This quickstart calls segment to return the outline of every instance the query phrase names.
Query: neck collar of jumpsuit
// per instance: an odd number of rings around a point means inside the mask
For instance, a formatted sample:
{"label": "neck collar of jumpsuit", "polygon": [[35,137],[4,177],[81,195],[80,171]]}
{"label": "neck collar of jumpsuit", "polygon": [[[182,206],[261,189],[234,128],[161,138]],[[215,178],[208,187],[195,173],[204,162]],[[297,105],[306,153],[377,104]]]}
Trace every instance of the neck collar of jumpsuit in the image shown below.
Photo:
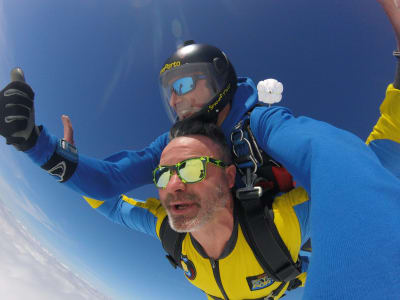
{"label": "neck collar of jumpsuit", "polygon": [[246,113],[256,105],[258,101],[258,94],[257,89],[252,79],[245,77],[238,77],[237,89],[232,102],[230,111],[228,115],[221,125],[221,128],[227,138],[227,140],[230,144],[230,135],[234,126],[244,117]]}
{"label": "neck collar of jumpsuit", "polygon": [[[223,251],[218,259],[218,260],[222,259],[226,257],[232,252],[235,247],[238,235],[238,219],[236,205],[234,207],[234,214],[233,212],[234,221],[232,233],[230,237],[225,246]],[[189,233],[191,241],[194,247],[200,255],[204,258],[209,258],[205,251],[199,242],[190,234]]]}

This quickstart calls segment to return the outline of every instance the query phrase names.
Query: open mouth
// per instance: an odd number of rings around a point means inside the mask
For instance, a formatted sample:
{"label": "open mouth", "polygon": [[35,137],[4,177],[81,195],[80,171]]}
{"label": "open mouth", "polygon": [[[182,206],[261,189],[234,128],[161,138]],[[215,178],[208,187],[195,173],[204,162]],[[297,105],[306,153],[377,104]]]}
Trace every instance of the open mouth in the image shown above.
{"label": "open mouth", "polygon": [[193,209],[199,206],[195,203],[178,203],[170,206],[170,211],[175,214],[182,214],[190,212]]}
{"label": "open mouth", "polygon": [[189,204],[176,204],[178,205],[174,205],[174,209],[178,210],[182,210],[188,207],[189,206],[191,205]]}

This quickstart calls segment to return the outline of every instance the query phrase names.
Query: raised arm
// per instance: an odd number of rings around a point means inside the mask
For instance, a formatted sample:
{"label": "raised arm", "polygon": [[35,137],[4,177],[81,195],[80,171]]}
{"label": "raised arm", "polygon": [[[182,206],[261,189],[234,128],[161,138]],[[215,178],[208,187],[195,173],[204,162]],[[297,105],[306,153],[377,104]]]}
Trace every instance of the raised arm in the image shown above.
{"label": "raised arm", "polygon": [[80,193],[91,197],[104,199],[119,195],[135,188],[152,182],[152,170],[157,166],[162,151],[168,142],[168,133],[163,134],[147,147],[139,151],[121,151],[103,160],[89,157],[78,153],[73,144],[72,125],[64,117],[63,121],[70,130],[66,129],[66,137],[72,144],[51,135],[44,126],[36,126],[34,115],[34,93],[30,86],[22,80],[14,80],[0,92],[0,134],[6,138],[7,144],[12,144],[19,150],[24,152],[38,165],[52,175],[59,181]]}
{"label": "raised arm", "polygon": [[392,25],[393,29],[394,30],[397,42],[397,49],[400,50],[400,1],[398,0],[377,0],[382,6],[384,10],[388,17],[388,18]]}

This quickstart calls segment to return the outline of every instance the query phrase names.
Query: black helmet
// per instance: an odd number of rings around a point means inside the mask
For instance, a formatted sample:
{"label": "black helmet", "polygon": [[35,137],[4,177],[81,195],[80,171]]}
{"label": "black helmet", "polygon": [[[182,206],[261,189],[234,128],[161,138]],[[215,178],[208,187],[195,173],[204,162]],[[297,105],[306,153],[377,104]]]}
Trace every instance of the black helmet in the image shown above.
{"label": "black helmet", "polygon": [[[202,44],[197,44],[192,40],[186,42],[171,56],[167,59],[160,72],[160,83],[163,100],[170,118],[174,121],[200,116],[205,119],[216,122],[218,113],[229,103],[231,102],[237,87],[237,77],[234,69],[224,52],[213,46]],[[195,89],[196,83],[202,79],[206,80],[199,83],[209,88],[203,99],[197,95],[192,94],[193,98],[187,97],[176,105],[170,102],[173,94],[180,96],[187,94]]]}

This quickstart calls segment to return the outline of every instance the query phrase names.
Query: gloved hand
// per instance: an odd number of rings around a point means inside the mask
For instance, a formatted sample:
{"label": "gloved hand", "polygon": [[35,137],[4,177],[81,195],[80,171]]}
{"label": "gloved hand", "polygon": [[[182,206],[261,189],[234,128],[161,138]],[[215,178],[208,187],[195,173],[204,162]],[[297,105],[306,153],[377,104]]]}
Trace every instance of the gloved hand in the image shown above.
{"label": "gloved hand", "polygon": [[11,81],[0,93],[0,135],[5,136],[7,144],[11,144],[21,151],[27,151],[35,145],[40,132],[38,127],[35,125],[34,102],[34,93],[30,86],[25,83],[24,76],[22,70],[18,68],[14,68],[11,73]]}

